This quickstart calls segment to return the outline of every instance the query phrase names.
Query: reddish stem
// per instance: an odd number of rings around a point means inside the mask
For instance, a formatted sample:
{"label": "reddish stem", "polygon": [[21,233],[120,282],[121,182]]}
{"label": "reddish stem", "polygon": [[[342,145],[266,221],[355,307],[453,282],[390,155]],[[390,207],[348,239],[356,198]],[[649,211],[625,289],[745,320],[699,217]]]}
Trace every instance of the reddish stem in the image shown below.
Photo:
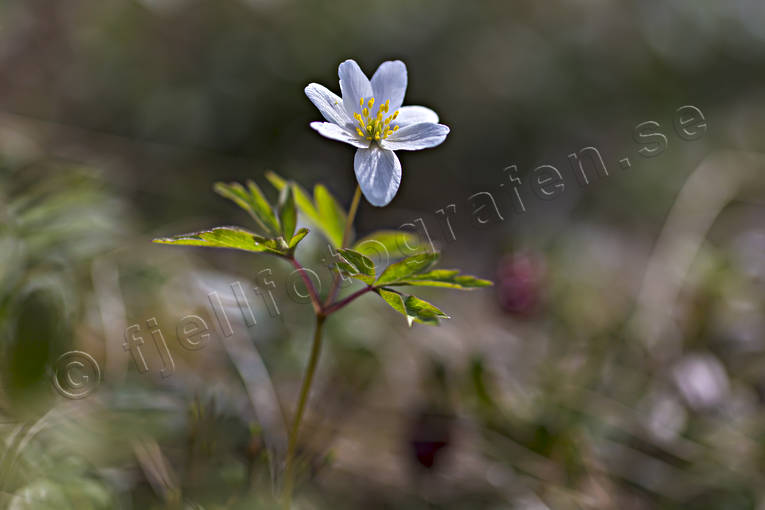
{"label": "reddish stem", "polygon": [[320,299],[316,290],[311,280],[308,276],[305,269],[293,256],[290,260],[293,265],[299,272],[309,294],[316,315],[323,315],[323,311]]}
{"label": "reddish stem", "polygon": [[339,310],[349,304],[357,298],[366,293],[375,289],[371,286],[368,286],[357,291],[343,299],[323,308],[323,314],[326,316]]}

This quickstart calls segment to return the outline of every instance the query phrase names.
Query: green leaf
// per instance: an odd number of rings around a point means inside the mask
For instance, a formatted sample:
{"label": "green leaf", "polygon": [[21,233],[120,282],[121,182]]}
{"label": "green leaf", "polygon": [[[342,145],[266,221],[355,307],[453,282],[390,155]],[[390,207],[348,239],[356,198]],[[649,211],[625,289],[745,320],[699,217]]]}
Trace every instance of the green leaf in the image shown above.
{"label": "green leaf", "polygon": [[355,266],[351,264],[345,260],[340,260],[336,262],[337,268],[346,274],[351,275],[360,274]]}
{"label": "green leaf", "polygon": [[236,249],[251,252],[267,252],[282,255],[283,253],[276,240],[268,239],[238,227],[217,227],[210,230],[178,235],[170,238],[162,238],[154,239],[153,243],[193,246]]}
{"label": "green leaf", "polygon": [[298,243],[309,233],[309,229],[305,228],[301,228],[294,234],[289,242],[289,248],[294,250]]}
{"label": "green leaf", "polygon": [[376,275],[374,262],[370,259],[362,254],[350,249],[339,249],[338,251],[343,257],[347,261],[354,266],[356,270],[355,273],[359,273],[373,277]]}
{"label": "green leaf", "polygon": [[408,316],[402,295],[400,293],[382,288],[376,291],[385,301],[389,305],[395,310],[408,318]]}
{"label": "green leaf", "polygon": [[279,217],[281,224],[282,234],[286,242],[290,241],[294,233],[297,221],[297,215],[292,187],[286,188],[285,195],[280,205]]}
{"label": "green leaf", "polygon": [[409,256],[421,251],[423,251],[426,242],[414,233],[394,230],[378,231],[366,236],[355,243],[352,248],[357,251],[367,256],[385,260],[385,264],[391,259]]}
{"label": "green leaf", "polygon": [[374,276],[365,275],[360,273],[356,274],[352,274],[350,275],[351,277],[364,283],[367,285],[373,285],[375,278]]}
{"label": "green leaf", "polygon": [[436,307],[430,303],[414,296],[408,296],[404,302],[408,316],[419,322],[432,325],[438,325],[441,318],[450,318]]}
{"label": "green leaf", "polygon": [[428,253],[424,253],[408,257],[387,267],[376,281],[376,285],[384,285],[400,281],[405,280],[412,275],[422,272],[429,268],[439,257],[439,253]]}
{"label": "green leaf", "polygon": [[387,285],[404,286],[421,286],[451,288],[465,290],[476,288],[492,286],[494,283],[488,280],[480,279],[470,275],[460,275],[458,270],[452,270],[438,269],[427,272],[413,275],[399,281],[387,284]]}
{"label": "green leaf", "polygon": [[315,208],[309,195],[302,187],[295,183],[291,183],[287,181],[273,172],[269,171],[265,175],[268,180],[276,189],[280,191],[289,185],[292,188],[297,208],[301,212],[313,223],[318,226],[320,222],[319,214]]}
{"label": "green leaf", "polygon": [[459,284],[463,288],[476,288],[493,286],[493,282],[485,279],[481,279],[471,275],[460,275],[455,278],[455,282]]}
{"label": "green leaf", "polygon": [[430,325],[438,325],[441,318],[449,318],[445,313],[430,303],[414,296],[405,297],[401,294],[390,289],[381,288],[376,291],[385,301],[390,306],[395,310],[405,316],[410,327],[412,326],[413,322],[418,322]]}
{"label": "green leaf", "polygon": [[352,250],[346,249],[339,249],[337,254],[341,255],[336,263],[338,270],[347,275],[368,285],[373,285],[376,276],[374,262],[363,255]]}
{"label": "green leaf", "polygon": [[289,182],[274,172],[272,171],[266,171],[265,176],[270,183],[279,191],[280,191],[289,184],[287,183]]}
{"label": "green leaf", "polygon": [[214,191],[220,195],[233,201],[242,208],[250,213],[256,221],[261,221],[255,216],[249,201],[249,197],[245,189],[238,183],[227,184],[220,182],[216,182],[213,187]]}
{"label": "green leaf", "polygon": [[447,281],[459,275],[459,270],[447,269],[435,269],[430,271],[413,275],[408,279],[415,280],[424,280]]}
{"label": "green leaf", "polygon": [[346,213],[324,185],[319,184],[314,187],[314,201],[320,217],[320,227],[324,232],[335,247],[342,247],[346,218]]}
{"label": "green leaf", "polygon": [[344,261],[339,261],[337,264],[338,269],[345,274],[368,285],[373,285],[375,278],[374,276],[365,275],[357,271],[355,266]]}
{"label": "green leaf", "polygon": [[319,184],[314,187],[313,201],[306,191],[297,184],[284,179],[273,172],[267,172],[266,177],[273,186],[280,191],[287,187],[292,188],[297,209],[326,236],[335,249],[342,246],[346,218],[346,214],[344,210],[330,193],[325,186]]}
{"label": "green leaf", "polygon": [[252,207],[254,212],[264,222],[271,232],[278,235],[281,231],[278,219],[276,217],[271,206],[260,189],[254,181],[248,180],[247,184],[250,194]]}
{"label": "green leaf", "polygon": [[270,205],[261,191],[254,182],[248,181],[249,192],[241,184],[237,183],[228,184],[219,182],[214,185],[214,191],[220,195],[233,201],[248,212],[263,230],[270,235],[279,235],[281,231],[278,221]]}

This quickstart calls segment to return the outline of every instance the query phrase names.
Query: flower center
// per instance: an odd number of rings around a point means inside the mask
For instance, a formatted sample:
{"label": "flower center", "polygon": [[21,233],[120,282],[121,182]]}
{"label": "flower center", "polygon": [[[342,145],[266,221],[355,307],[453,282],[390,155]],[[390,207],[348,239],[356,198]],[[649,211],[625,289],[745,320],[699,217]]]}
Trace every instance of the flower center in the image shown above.
{"label": "flower center", "polygon": [[371,113],[375,103],[375,97],[369,98],[365,106],[365,98],[360,98],[360,105],[362,108],[362,114],[355,113],[354,117],[358,124],[356,128],[358,135],[370,141],[374,140],[378,141],[386,139],[389,135],[399,129],[398,125],[391,126],[391,122],[397,118],[398,114],[398,110],[391,115],[385,116],[389,111],[389,100],[379,105],[376,115]]}

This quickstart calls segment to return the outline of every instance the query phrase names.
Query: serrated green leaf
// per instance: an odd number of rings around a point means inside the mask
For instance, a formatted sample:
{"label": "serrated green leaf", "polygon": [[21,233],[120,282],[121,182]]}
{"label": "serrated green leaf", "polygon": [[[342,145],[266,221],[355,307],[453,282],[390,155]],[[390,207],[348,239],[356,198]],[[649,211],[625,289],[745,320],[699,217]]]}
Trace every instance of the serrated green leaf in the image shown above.
{"label": "serrated green leaf", "polygon": [[305,228],[301,228],[294,234],[289,242],[289,248],[294,249],[301,240],[309,233],[309,229]]}
{"label": "serrated green leaf", "polygon": [[280,192],[284,187],[288,185],[288,181],[272,171],[267,171],[265,174],[266,179]]}
{"label": "serrated green leaf", "polygon": [[366,236],[355,243],[352,248],[357,251],[369,257],[385,260],[385,264],[391,259],[409,256],[424,250],[425,245],[425,241],[414,233],[394,230],[384,230],[375,232]]}
{"label": "serrated green leaf", "polygon": [[276,240],[268,239],[238,227],[217,227],[210,230],[178,235],[173,237],[153,239],[153,243],[178,245],[236,249],[251,252],[267,252],[281,255],[283,253]]}
{"label": "serrated green leaf", "polygon": [[314,206],[312,200],[306,191],[299,185],[295,183],[290,183],[272,171],[268,171],[265,175],[268,180],[276,189],[280,191],[288,185],[292,187],[296,205],[299,211],[305,215],[312,223],[318,226],[320,220],[319,215]]}
{"label": "serrated green leaf", "polygon": [[494,283],[488,280],[480,279],[470,275],[460,275],[458,270],[451,270],[440,269],[413,275],[399,281],[387,284],[393,286],[420,286],[450,288],[462,290],[468,290],[476,288],[492,286]]}
{"label": "serrated green leaf", "polygon": [[336,264],[338,270],[347,275],[368,285],[373,285],[375,278],[375,273],[374,264],[371,260],[352,250],[338,250],[339,258]]}
{"label": "serrated green leaf", "polygon": [[437,281],[425,280],[413,280],[411,281],[405,280],[402,281],[394,282],[386,284],[389,286],[394,286],[398,287],[403,286],[428,287],[445,288],[460,290],[470,290],[467,288],[463,287],[458,284],[450,282]]}
{"label": "serrated green leaf", "polygon": [[372,260],[360,253],[350,249],[338,249],[338,252],[349,262],[356,268],[355,272],[372,277],[376,276],[375,265]]}
{"label": "serrated green leaf", "polygon": [[416,321],[432,325],[438,325],[441,318],[450,318],[436,307],[430,303],[414,296],[408,296],[404,302],[407,315]]}
{"label": "serrated green leaf", "polygon": [[279,222],[271,206],[260,189],[254,181],[248,179],[247,184],[251,199],[251,203],[255,214],[257,214],[270,230],[274,234],[278,235],[281,231]]}
{"label": "serrated green leaf", "polygon": [[409,319],[404,302],[403,297],[399,293],[394,291],[381,288],[377,290],[378,295],[382,297],[384,301],[396,311],[400,313]]}
{"label": "serrated green leaf", "polygon": [[270,205],[260,190],[255,183],[248,181],[249,191],[240,184],[236,183],[227,184],[219,182],[214,185],[214,191],[220,195],[233,201],[242,208],[245,209],[264,231],[270,235],[280,235],[280,230],[279,223]]}
{"label": "serrated green leaf", "polygon": [[342,271],[346,275],[354,279],[362,282],[367,285],[371,285],[374,283],[375,277],[356,272],[354,266],[345,262],[338,262],[337,265],[338,269]]}
{"label": "serrated green leaf", "polygon": [[276,189],[281,190],[288,186],[292,188],[297,209],[328,238],[335,249],[341,247],[343,239],[346,218],[346,214],[344,210],[324,186],[319,184],[314,189],[314,196],[313,201],[304,189],[295,183],[287,181],[273,172],[267,172],[266,177]]}
{"label": "serrated green leaf", "polygon": [[438,325],[441,318],[449,318],[445,313],[430,303],[414,296],[405,297],[401,294],[390,289],[381,288],[376,291],[385,301],[390,306],[395,310],[405,316],[410,327],[415,322],[431,325]]}
{"label": "serrated green leaf", "polygon": [[424,253],[408,257],[387,267],[376,281],[376,285],[386,285],[395,282],[405,280],[412,275],[422,272],[429,268],[439,257],[439,253],[429,253]]}
{"label": "serrated green leaf", "polygon": [[287,187],[285,190],[283,199],[280,204],[279,219],[281,224],[282,234],[285,240],[289,243],[294,233],[297,221],[297,214],[292,187]]}
{"label": "serrated green leaf", "polygon": [[[216,182],[213,187],[214,191],[220,195],[233,201],[243,209],[253,216],[256,221],[260,222],[260,220],[255,216],[249,201],[249,196],[241,184],[236,183],[228,184],[221,182]],[[265,229],[265,224],[261,226]]]}
{"label": "serrated green leaf", "polygon": [[341,247],[343,242],[344,231],[346,220],[346,213],[324,185],[319,184],[314,187],[314,197],[315,205],[320,217],[320,227],[324,232],[335,247]]}
{"label": "serrated green leaf", "polygon": [[471,275],[460,275],[455,278],[455,281],[464,288],[476,288],[493,286],[493,282],[485,279],[481,279]]}
{"label": "serrated green leaf", "polygon": [[375,277],[373,276],[366,275],[362,274],[358,273],[360,274],[356,274],[350,275],[351,277],[364,283],[368,285],[372,285],[375,281]]}
{"label": "serrated green leaf", "polygon": [[355,266],[351,264],[344,260],[336,261],[336,265],[338,269],[347,274],[350,275],[360,274]]}
{"label": "serrated green leaf", "polygon": [[430,271],[413,275],[409,279],[416,280],[449,280],[459,275],[460,270],[446,269],[435,269]]}

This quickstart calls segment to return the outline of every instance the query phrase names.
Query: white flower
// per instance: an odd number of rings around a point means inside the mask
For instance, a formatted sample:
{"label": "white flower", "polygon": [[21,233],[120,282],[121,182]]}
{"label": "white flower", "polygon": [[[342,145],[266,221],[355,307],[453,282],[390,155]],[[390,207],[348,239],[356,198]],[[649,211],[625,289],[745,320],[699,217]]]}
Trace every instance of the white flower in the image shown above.
{"label": "white flower", "polygon": [[394,150],[418,150],[434,147],[443,142],[450,130],[447,126],[438,123],[439,119],[435,112],[423,106],[402,106],[407,84],[407,72],[405,64],[400,61],[388,61],[381,64],[370,81],[354,60],[345,60],[338,69],[342,99],[322,85],[310,83],[305,90],[306,94],[328,122],[312,122],[310,126],[325,137],[344,142],[357,147],[354,163],[355,173],[363,194],[372,205],[385,206],[392,200],[398,190],[401,178],[401,166]]}

